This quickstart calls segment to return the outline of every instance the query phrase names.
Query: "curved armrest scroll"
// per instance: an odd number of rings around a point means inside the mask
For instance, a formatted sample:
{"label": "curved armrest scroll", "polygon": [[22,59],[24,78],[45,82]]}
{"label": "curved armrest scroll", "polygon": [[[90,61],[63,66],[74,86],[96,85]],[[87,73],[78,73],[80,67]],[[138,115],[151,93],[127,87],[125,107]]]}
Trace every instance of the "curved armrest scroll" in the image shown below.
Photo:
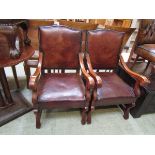
{"label": "curved armrest scroll", "polygon": [[151,82],[146,78],[146,77],[135,72],[129,69],[125,62],[124,61],[123,57],[121,55],[120,57],[120,61],[121,65],[126,72],[133,78],[136,80],[135,86],[134,89],[135,93],[137,96],[141,94],[140,93],[139,87],[140,85],[143,86]]}
{"label": "curved armrest scroll", "polygon": [[86,86],[88,90],[89,89],[93,88],[95,83],[94,82],[93,78],[88,74],[85,68],[83,60],[84,56],[84,54],[83,53],[79,53],[79,58],[80,66],[82,73],[84,76],[87,82]]}
{"label": "curved armrest scroll", "polygon": [[38,81],[41,74],[41,69],[43,56],[41,52],[39,52],[39,55],[38,66],[34,74],[31,76],[30,77],[29,85],[30,89],[34,90],[35,92],[36,88],[37,82]]}
{"label": "curved armrest scroll", "polygon": [[89,72],[92,77],[93,77],[98,88],[102,87],[102,80],[93,70],[91,63],[90,58],[88,53],[86,53],[87,67],[88,65]]}

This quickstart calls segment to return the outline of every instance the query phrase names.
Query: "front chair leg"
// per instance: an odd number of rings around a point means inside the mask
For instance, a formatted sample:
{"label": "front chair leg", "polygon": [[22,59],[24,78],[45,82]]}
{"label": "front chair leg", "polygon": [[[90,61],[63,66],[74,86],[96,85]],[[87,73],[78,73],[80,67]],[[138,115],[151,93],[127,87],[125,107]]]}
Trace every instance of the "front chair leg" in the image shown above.
{"label": "front chair leg", "polygon": [[91,124],[91,115],[94,110],[94,106],[91,106],[90,110],[88,111],[87,118],[87,124]]}
{"label": "front chair leg", "polygon": [[82,116],[81,123],[82,125],[86,124],[87,116],[87,109],[85,108],[83,108],[81,112],[81,118]]}
{"label": "front chair leg", "polygon": [[133,103],[125,105],[120,105],[120,108],[123,110],[124,114],[123,116],[126,121],[129,117],[129,115],[130,109],[134,107],[136,105]]}
{"label": "front chair leg", "polygon": [[36,117],[36,128],[39,129],[40,129],[41,125],[40,118],[41,118],[42,110],[38,110],[34,112]]}

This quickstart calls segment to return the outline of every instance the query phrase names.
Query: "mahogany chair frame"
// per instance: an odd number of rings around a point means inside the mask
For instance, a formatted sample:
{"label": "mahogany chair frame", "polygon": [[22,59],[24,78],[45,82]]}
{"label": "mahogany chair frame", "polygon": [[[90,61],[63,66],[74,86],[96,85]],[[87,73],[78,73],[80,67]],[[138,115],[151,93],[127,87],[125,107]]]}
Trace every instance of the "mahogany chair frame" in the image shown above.
{"label": "mahogany chair frame", "polygon": [[[40,79],[41,77],[42,76],[46,74],[47,73],[45,72],[53,74],[56,73],[62,74],[60,73],[65,73],[65,71],[67,68],[61,68],[63,69],[57,68],[52,68],[52,65],[50,69],[48,68],[43,68],[43,61],[44,53],[41,51],[39,51],[39,59],[37,67],[35,72],[31,77],[30,75],[29,87],[32,91],[32,99],[34,111],[36,118],[36,128],[40,128],[41,127],[41,123],[40,121],[42,110],[47,108],[47,107],[45,108],[40,106],[37,99],[38,97],[37,87]],[[83,52],[79,52],[79,68],[76,69],[76,71],[79,75],[81,70],[81,77],[85,82],[85,97],[86,101],[84,101],[84,107],[82,108],[81,115],[82,116],[81,123],[84,124],[87,122],[87,114],[90,104],[89,106],[91,99],[91,91],[94,87],[95,84],[93,79],[87,72],[85,68],[84,59],[84,54]],[[64,27],[71,30],[75,30],[65,26],[52,25],[54,26],[52,26],[49,27],[53,27],[55,26],[58,27]],[[72,68],[68,68],[71,70]],[[73,68],[73,69],[75,70],[75,68]],[[77,29],[76,31],[78,31]],[[63,106],[62,108],[64,108]]]}
{"label": "mahogany chair frame", "polygon": [[[91,122],[91,114],[93,110],[94,112],[95,106],[96,108],[96,103],[100,101],[97,98],[97,89],[104,87],[104,80],[102,84],[102,80],[100,76],[98,76],[98,72],[103,68],[98,69],[92,67],[92,63],[90,57],[88,49],[88,32],[87,34],[87,50],[85,54],[86,60],[86,65],[90,75],[92,76],[95,82],[95,86],[93,90],[93,93],[91,103],[88,114],[88,118],[87,123],[90,124]],[[128,68],[128,67],[124,61],[123,57],[121,55],[121,51],[118,57],[119,62],[118,65],[119,66],[128,74],[134,79],[135,79],[136,82],[133,88],[134,90],[135,95],[135,99],[140,96],[140,86],[142,86],[150,82],[146,77],[134,72]],[[128,103],[124,104],[120,102],[120,103],[114,105],[119,105],[120,107],[123,111],[124,115],[123,114],[124,119],[128,119],[129,117],[129,113],[131,108],[135,106],[135,103]],[[116,72],[117,68],[115,69],[104,69],[105,72]],[[114,102],[116,102],[112,99],[109,101],[111,102],[110,105],[113,105]],[[102,105],[106,106],[106,104],[104,104],[104,100],[102,100],[103,104]],[[101,31],[101,29],[99,29],[95,31]],[[93,70],[96,69],[96,72]],[[122,49],[121,47],[120,52]],[[109,106],[109,103],[108,104]]]}

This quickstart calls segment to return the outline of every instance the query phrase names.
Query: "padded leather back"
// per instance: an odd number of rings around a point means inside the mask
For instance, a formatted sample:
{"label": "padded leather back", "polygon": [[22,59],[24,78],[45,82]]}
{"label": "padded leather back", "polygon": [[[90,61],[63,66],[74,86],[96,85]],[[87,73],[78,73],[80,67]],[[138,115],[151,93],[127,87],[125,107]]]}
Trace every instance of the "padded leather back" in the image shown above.
{"label": "padded leather back", "polygon": [[147,44],[155,44],[155,20],[153,19],[144,19],[146,20],[142,20],[140,21],[140,25],[137,41],[138,41],[138,45]]}
{"label": "padded leather back", "polygon": [[43,52],[43,68],[57,68],[64,69],[62,68],[74,69],[79,68],[79,63],[78,54],[81,50],[81,31],[72,29],[64,26],[52,25],[54,26],[44,26],[39,28],[39,47],[41,52]]}
{"label": "padded leather back", "polygon": [[89,52],[91,61],[94,69],[113,69],[118,66],[119,56],[121,49],[123,38],[125,33],[123,32],[119,32],[111,30],[101,29],[96,30],[88,31],[87,36],[87,51]]}

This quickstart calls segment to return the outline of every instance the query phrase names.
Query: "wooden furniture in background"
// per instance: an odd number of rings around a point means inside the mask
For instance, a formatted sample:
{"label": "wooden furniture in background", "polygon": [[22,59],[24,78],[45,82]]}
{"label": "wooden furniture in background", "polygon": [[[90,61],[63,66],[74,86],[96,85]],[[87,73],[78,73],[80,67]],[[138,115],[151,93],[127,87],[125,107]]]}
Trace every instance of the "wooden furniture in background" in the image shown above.
{"label": "wooden furniture in background", "polygon": [[150,63],[151,62],[155,63],[155,28],[154,30],[155,24],[155,20],[153,19],[144,19],[140,21],[140,25],[137,37],[132,50],[131,52],[129,61],[131,61],[131,59],[134,53],[137,55],[134,61],[133,65],[133,67],[138,60],[140,56],[141,57],[145,60],[148,60],[148,62],[146,66],[145,70],[147,69]]}
{"label": "wooden furniture in background", "polygon": [[131,19],[114,19],[112,25],[113,26],[123,27],[127,28],[131,27],[132,21]]}
{"label": "wooden furniture in background", "polygon": [[[29,45],[31,41],[30,40],[28,37],[28,25],[27,20],[21,19],[20,20],[14,19],[0,19],[0,43],[0,56],[2,57],[7,55],[8,57],[12,58],[16,58],[20,56],[21,52],[19,49],[19,46],[23,46],[23,42],[25,45]],[[13,73],[17,87],[18,88],[20,87],[19,84],[18,80],[15,66],[10,67],[12,68]]]}
{"label": "wooden furniture in background", "polygon": [[[38,67],[34,75],[30,77],[30,81],[29,83],[33,93],[32,101],[35,112],[36,118],[36,129],[41,127],[40,119],[41,115],[43,109],[51,109],[55,108],[62,109],[78,108],[82,109],[82,118],[81,123],[85,125],[87,118],[87,113],[89,106],[90,98],[91,100],[90,90],[94,85],[94,81],[92,77],[89,76],[84,67],[83,58],[83,54],[79,52],[81,52],[81,43],[82,39],[81,35],[81,31],[72,29],[64,26],[55,25],[48,27],[39,27],[39,42],[40,46]],[[76,70],[76,73],[66,73],[65,70],[70,69]],[[80,68],[82,71],[82,75],[86,82],[86,87],[80,75]],[[55,72],[58,70],[58,73]]]}
{"label": "wooden furniture in background", "polygon": [[[2,95],[1,93],[0,96],[0,102],[4,102],[2,103],[0,103],[1,106],[2,104],[0,111],[0,126],[16,118],[17,117],[22,115],[27,112],[31,110],[32,108],[31,104],[26,100],[20,92],[19,90],[17,91],[10,92],[9,84],[8,83],[4,68],[7,67],[11,67],[17,65],[17,64],[26,60],[30,58],[34,53],[34,52],[33,48],[29,45],[24,45],[24,44],[21,46],[19,46],[19,51],[21,51],[21,53],[20,57],[12,59],[9,57],[0,57],[0,80],[2,87],[3,92],[5,96],[5,100]],[[5,52],[4,50],[3,52]]]}
{"label": "wooden furniture in background", "polygon": [[[128,120],[130,109],[135,106],[135,102],[137,97],[140,95],[139,90],[140,85],[142,85],[147,82],[148,82],[147,78],[136,73],[132,71],[128,68],[124,62],[123,58],[120,54],[121,52],[121,48],[124,35],[124,33],[123,32],[119,32],[108,30],[102,29],[104,30],[98,29],[100,30],[94,30],[88,31],[87,38],[87,49],[88,53],[86,53],[86,56],[87,64],[90,75],[94,78],[95,82],[95,86],[96,86],[93,92],[93,98],[91,101],[91,105],[88,114],[88,123],[91,123],[91,113],[94,109],[96,107],[102,106],[119,105],[122,109],[124,113],[123,117]],[[120,62],[122,69],[126,72],[136,80],[136,84],[132,87],[131,87],[126,83],[116,74],[116,70],[119,66],[119,62]],[[94,69],[98,71],[95,74]]]}

